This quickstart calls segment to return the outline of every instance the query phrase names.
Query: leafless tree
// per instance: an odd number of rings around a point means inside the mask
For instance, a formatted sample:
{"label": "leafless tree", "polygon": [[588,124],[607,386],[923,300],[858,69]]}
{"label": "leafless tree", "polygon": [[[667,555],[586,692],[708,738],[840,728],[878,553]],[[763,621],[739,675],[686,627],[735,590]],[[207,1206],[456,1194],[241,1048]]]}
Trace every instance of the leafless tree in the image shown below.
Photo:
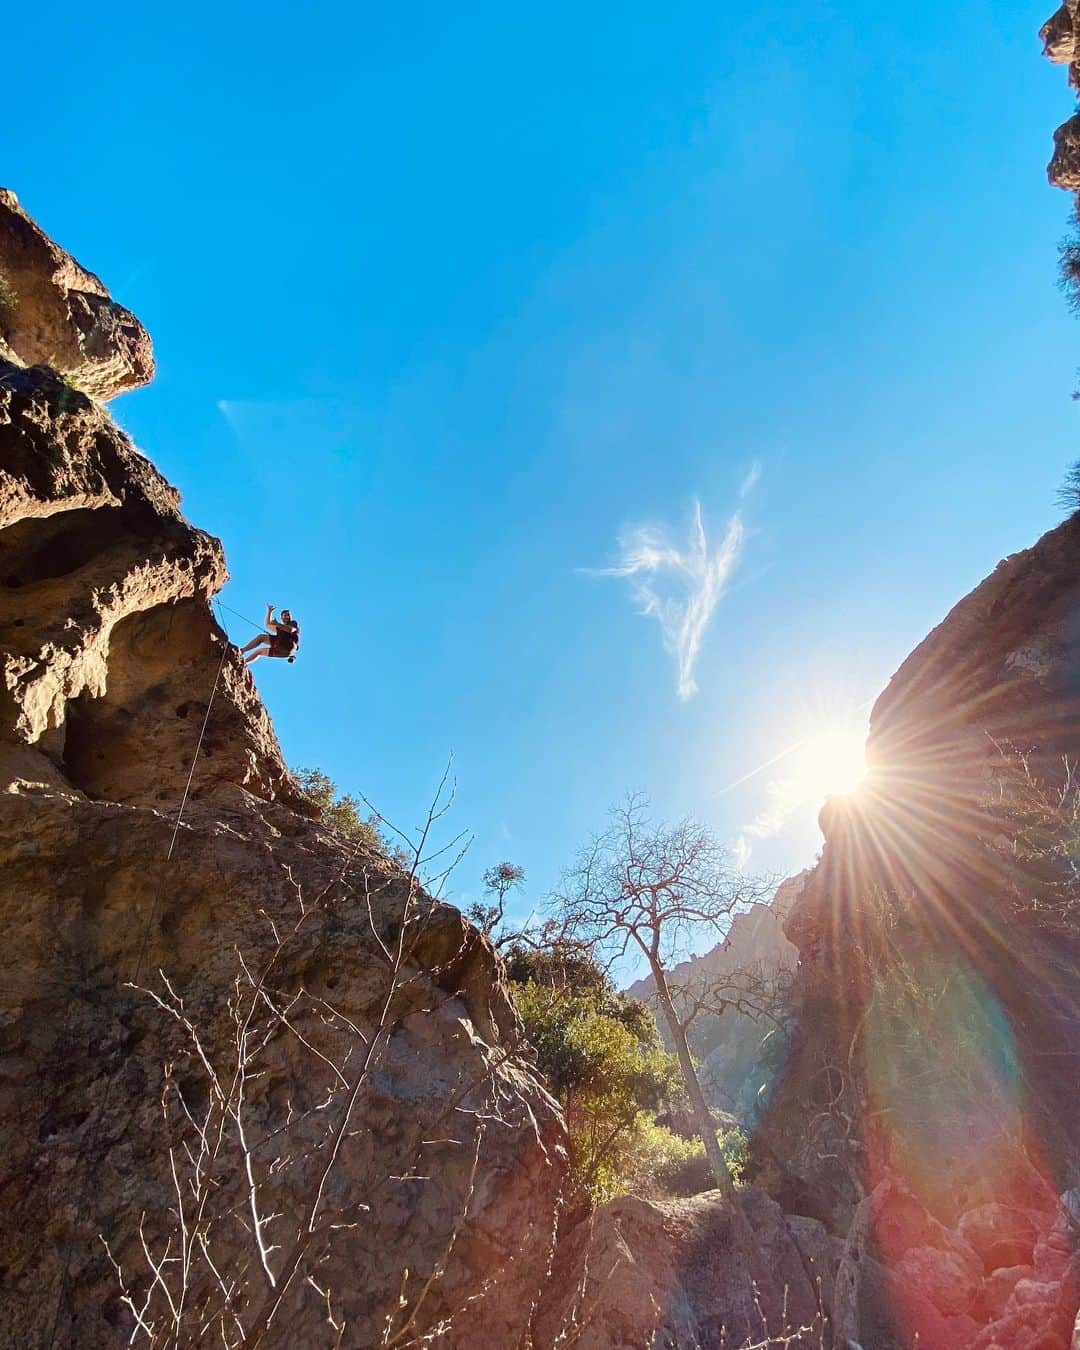
{"label": "leafless tree", "polygon": [[[254,1350],[265,1343],[288,1298],[294,1311],[299,1299],[331,1348],[356,1341],[328,1271],[344,1234],[374,1223],[373,1214],[391,1184],[423,1181],[420,1165],[429,1144],[460,1147],[470,1158],[458,1212],[427,1274],[406,1271],[376,1343],[385,1348],[425,1344],[446,1330],[456,1311],[442,1307],[433,1328],[424,1313],[467,1219],[486,1126],[498,1113],[493,1077],[516,1046],[495,1053],[472,1081],[465,1081],[433,1112],[410,1121],[397,1157],[360,1187],[335,1175],[363,1131],[363,1103],[392,1039],[411,1015],[428,1012],[436,970],[414,958],[437,904],[430,893],[443,882],[461,841],[431,849],[431,833],[453,798],[444,779],[417,838],[409,839],[411,862],[407,869],[359,867],[360,877],[332,901],[327,892],[307,901],[297,885],[297,911],[288,931],[265,914],[272,936],[268,952],[257,964],[241,951],[228,1011],[232,1034],[227,1056],[189,1008],[189,1002],[160,971],[160,989],[143,990],[179,1031],[179,1050],[165,1066],[161,1102],[167,1135],[172,1198],[161,1213],[143,1214],[135,1241],[126,1233],[104,1240],[133,1323],[131,1343],[158,1348],[220,1344],[231,1350]],[[372,957],[370,1010],[363,1019],[350,1016],[287,974],[290,954],[310,924],[332,903],[358,909],[368,925]],[[121,1242],[137,1256],[126,1268],[115,1252]],[[341,871],[352,876],[353,850]]]}
{"label": "leafless tree", "polygon": [[594,837],[567,873],[553,899],[565,939],[585,945],[608,965],[635,948],[646,958],[655,986],[657,1002],[674,1044],[694,1121],[717,1185],[729,1205],[734,1230],[757,1280],[766,1291],[771,1285],[752,1232],[736,1202],[734,1184],[721,1149],[688,1043],[687,1027],[703,1010],[720,1011],[731,1001],[721,990],[711,999],[706,989],[699,989],[680,1007],[681,988],[672,988],[668,972],[703,932],[726,933],[735,914],[751,903],[765,901],[771,890],[770,882],[742,875],[711,831],[691,818],[672,824],[653,821],[646,798],[634,794],[611,812],[609,827]]}

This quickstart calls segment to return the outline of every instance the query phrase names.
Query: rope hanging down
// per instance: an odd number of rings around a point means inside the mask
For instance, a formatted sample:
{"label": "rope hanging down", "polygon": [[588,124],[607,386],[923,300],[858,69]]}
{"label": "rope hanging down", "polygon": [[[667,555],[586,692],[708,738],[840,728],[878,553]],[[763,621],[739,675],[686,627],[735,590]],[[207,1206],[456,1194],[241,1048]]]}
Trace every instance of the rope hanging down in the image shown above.
{"label": "rope hanging down", "polygon": [[[221,616],[222,604],[216,600],[220,625],[225,634],[225,640],[174,825],[165,861],[171,861],[218,688],[225,661],[231,646],[227,628]],[[52,1325],[47,1344],[48,1350],[54,1347],[62,1307],[69,1281],[74,1244],[83,1220],[89,1184],[90,1165],[84,1167],[74,1220],[68,1238]],[[161,898],[167,872],[163,869],[160,875],[153,902],[144,925],[137,963],[130,984],[136,984],[140,976],[152,926]],[[122,1067],[108,1081],[91,1135],[89,1151],[85,1142],[81,1145],[76,1160],[76,1170],[81,1165],[87,1152],[92,1156],[96,1150],[101,1128],[114,1084]]]}

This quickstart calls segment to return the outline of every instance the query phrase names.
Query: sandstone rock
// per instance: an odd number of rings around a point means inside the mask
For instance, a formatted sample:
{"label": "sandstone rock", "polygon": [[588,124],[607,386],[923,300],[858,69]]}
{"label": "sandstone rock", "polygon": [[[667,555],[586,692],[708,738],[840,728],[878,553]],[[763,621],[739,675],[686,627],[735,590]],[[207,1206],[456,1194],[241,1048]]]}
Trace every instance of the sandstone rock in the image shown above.
{"label": "sandstone rock", "polygon": [[916,1289],[946,1317],[955,1317],[967,1314],[972,1307],[979,1286],[969,1264],[957,1253],[930,1247],[917,1247],[907,1251],[893,1269],[894,1279],[904,1285]]}
{"label": "sandstone rock", "polygon": [[[1068,65],[1069,83],[1074,90],[1080,89],[1080,65],[1077,60],[1080,49],[1078,40],[1077,7],[1073,0],[1067,0],[1043,26],[1039,34],[1044,46],[1044,54],[1052,61]],[[1051,184],[1075,192],[1079,185],[1077,140],[1079,134],[1078,119],[1075,115],[1056,130],[1054,137],[1055,151],[1047,172]]]}
{"label": "sandstone rock", "polygon": [[878,1262],[868,1259],[864,1263],[860,1284],[859,1303],[860,1344],[879,1350],[908,1350],[915,1343],[923,1350],[967,1350],[978,1330],[975,1320],[967,1316],[945,1316],[918,1287],[893,1274]]}
{"label": "sandstone rock", "polygon": [[[202,802],[170,868],[163,870],[171,822],[150,810],[42,792],[0,797],[0,852],[7,937],[0,966],[0,1048],[5,1066],[0,1101],[6,1164],[5,1292],[0,1304],[0,1344],[40,1344],[53,1309],[66,1243],[74,1235],[73,1282],[58,1344],[89,1348],[114,1343],[102,1313],[117,1292],[96,1236],[102,1233],[129,1271],[138,1264],[138,1214],[166,1210],[168,1163],[161,1114],[162,1062],[179,1053],[154,1006],[122,985],[142,965],[142,982],[162,988],[153,972],[166,970],[216,1055],[227,1054],[237,946],[256,968],[273,946],[266,916],[284,930],[296,920],[298,881],[309,901],[323,896],[306,929],[278,963],[273,986],[291,998],[300,988],[331,1003],[360,1028],[370,1027],[381,976],[364,898],[376,880],[376,923],[391,922],[400,885],[376,856],[357,857],[315,825],[294,819],[287,839],[274,829],[290,813],[262,806],[244,824],[238,811]],[[326,1272],[362,1345],[395,1304],[404,1272],[431,1272],[455,1229],[457,1237],[445,1275],[427,1302],[426,1324],[467,1307],[447,1345],[512,1344],[522,1333],[546,1268],[563,1165],[559,1112],[523,1066],[496,1051],[513,1045],[515,1018],[489,948],[446,906],[433,910],[429,944],[418,943],[409,967],[417,1009],[387,1044],[378,1073],[355,1115],[355,1134],[341,1157],[339,1203],[378,1198],[367,1221],[338,1246]],[[251,1090],[252,1123],[263,1130],[279,1117],[286,1098],[300,1106],[318,1082],[299,1043],[277,1042],[265,1080]],[[499,1105],[484,1131],[477,1183],[470,1183],[468,1136],[444,1114],[472,1079],[481,1085],[491,1074]],[[312,1309],[301,1302],[286,1309],[279,1343],[309,1344]],[[340,1063],[346,1043],[310,1016],[301,1026],[322,1052]],[[81,1228],[73,1235],[78,1187],[86,1165],[94,1175]],[[442,1119],[418,1154],[420,1181],[408,1181],[415,1131]],[[300,1167],[285,1190],[286,1201],[310,1184],[310,1172]],[[460,953],[456,971],[432,963],[431,954],[452,948]]]}
{"label": "sandstone rock", "polygon": [[1057,128],[1054,134],[1054,152],[1047,169],[1048,178],[1051,185],[1074,192],[1080,189],[1080,114],[1077,114]]}
{"label": "sandstone rock", "polygon": [[[952,611],[902,665],[873,709],[868,747],[870,774],[858,796],[822,815],[825,849],[784,927],[801,952],[792,997],[804,1011],[752,1148],[775,1163],[801,1210],[825,1217],[834,1230],[844,1232],[860,1193],[852,1177],[871,1165],[863,1132],[845,1126],[872,1092],[862,1075],[890,1068],[881,1047],[866,1046],[866,1013],[887,958],[872,945],[882,939],[882,924],[871,916],[871,897],[887,897],[888,921],[904,932],[909,968],[966,979],[1004,1029],[993,1051],[987,1038],[979,1073],[1000,1048],[1012,1057],[1008,1071],[1024,1081],[1024,1119],[1006,1102],[991,1104],[992,1081],[970,1101],[970,1117],[957,1115],[949,1092],[926,1091],[918,1101],[906,1099],[898,1080],[878,1105],[892,1111],[873,1143],[871,1182],[887,1170],[924,1169],[926,1192],[949,1225],[980,1204],[997,1201],[1039,1211],[1054,1200],[1047,1170],[1066,1174],[1074,1154],[1080,1036],[1076,992],[1080,978],[1080,933],[1021,910],[1009,887],[1009,861],[994,854],[1002,823],[993,806],[1004,744],[1034,747],[1033,770],[1052,779],[1063,760],[1080,752],[1080,695],[1074,675],[1080,654],[1075,616],[1080,608],[1080,519],[1072,517],[1029,549],[1006,560]],[[1038,1169],[1025,1158],[1022,1130],[1033,1143]],[[1032,650],[1042,654],[1035,666],[1012,658]]]}
{"label": "sandstone rock", "polygon": [[1034,1217],[1025,1211],[992,1201],[962,1215],[959,1225],[959,1233],[982,1257],[987,1273],[1003,1267],[1026,1265],[1031,1262],[1038,1230]]}
{"label": "sandstone rock", "polygon": [[979,1314],[981,1322],[990,1323],[1001,1317],[1018,1281],[1029,1278],[1035,1273],[1033,1267],[1024,1265],[995,1269],[984,1281],[979,1298]]}
{"label": "sandstone rock", "polygon": [[100,401],[150,382],[154,368],[151,340],[135,316],[111,299],[103,284],[55,243],[26,215],[13,192],[0,189],[0,354],[24,366],[48,365],[69,383]]}
{"label": "sandstone rock", "polygon": [[[715,1350],[761,1336],[761,1320],[742,1256],[733,1247],[728,1216],[719,1193],[713,1192],[686,1200],[651,1202],[629,1197],[605,1204],[589,1219],[583,1220],[559,1246],[548,1291],[539,1305],[534,1332],[536,1350],[570,1343],[582,1350],[689,1345]],[[742,1191],[740,1201],[779,1285],[787,1290],[791,1326],[820,1326],[816,1292],[799,1247],[779,1208],[762,1191]],[[810,1238],[807,1219],[800,1224],[804,1243],[818,1247],[823,1231]],[[818,1345],[818,1330],[792,1344]]]}
{"label": "sandstone rock", "polygon": [[829,1234],[819,1220],[799,1215],[787,1215],[786,1220],[788,1228],[800,1250],[811,1284],[820,1289],[820,1303],[824,1309],[833,1309],[834,1303],[836,1270],[844,1247],[843,1240]]}
{"label": "sandstone rock", "polygon": [[[0,1345],[92,1350],[128,1342],[133,1326],[102,1239],[139,1291],[147,1273],[139,1222],[155,1252],[179,1250],[173,1163],[181,1168],[179,1195],[191,1195],[192,1120],[216,1101],[211,1082],[240,1082],[253,1172],[278,1262],[295,1250],[311,1275],[291,1280],[265,1345],[321,1345],[330,1308],[349,1328],[343,1345],[379,1345],[388,1322],[449,1349],[522,1343],[549,1264],[566,1164],[562,1115],[530,1069],[500,965],[490,946],[452,907],[431,901],[394,863],[324,828],[290,776],[255,685],[211,613],[210,600],[227,578],[221,545],[183,519],[178,496],[98,406],[50,370],[3,362],[0,366],[0,914],[0,1143],[5,1221],[0,1239]],[[233,1305],[250,1323],[266,1303],[247,1215],[245,1149],[225,1113],[223,1143],[209,1198],[215,1260],[240,1281]],[[75,264],[58,260],[50,289],[31,290],[22,320],[46,339],[61,300],[77,315],[85,294],[110,305]],[[149,374],[138,345],[102,355],[86,340],[78,370],[102,396]],[[258,1070],[238,1080],[239,1006],[259,1030]],[[206,1264],[196,1262],[184,1306],[207,1309],[220,1294]],[[314,1194],[339,1226],[303,1227]],[[26,248],[36,258],[48,243],[31,230]],[[325,1170],[332,1121],[343,1131]],[[29,327],[15,332],[26,360]],[[176,812],[192,774],[182,823]],[[208,708],[201,755],[193,757]]]}
{"label": "sandstone rock", "polygon": [[1076,1234],[1062,1222],[1040,1234],[1035,1244],[1033,1259],[1038,1278],[1045,1280],[1062,1281],[1078,1259],[1078,1242]]}
{"label": "sandstone rock", "polygon": [[1074,13],[1075,6],[1065,3],[1043,26],[1039,33],[1040,40],[1044,43],[1044,55],[1054,63],[1071,64],[1075,58]]}
{"label": "sandstone rock", "polygon": [[[222,655],[225,637],[206,601],[228,579],[220,543],[188,525],[179,511],[178,496],[99,407],[47,371],[19,369],[0,365],[0,730],[0,783],[25,775],[25,749],[31,746],[62,771],[68,785],[96,796],[169,808],[178,803]],[[224,782],[307,809],[283,763],[270,722],[238,657],[227,653],[206,737],[196,796]]]}

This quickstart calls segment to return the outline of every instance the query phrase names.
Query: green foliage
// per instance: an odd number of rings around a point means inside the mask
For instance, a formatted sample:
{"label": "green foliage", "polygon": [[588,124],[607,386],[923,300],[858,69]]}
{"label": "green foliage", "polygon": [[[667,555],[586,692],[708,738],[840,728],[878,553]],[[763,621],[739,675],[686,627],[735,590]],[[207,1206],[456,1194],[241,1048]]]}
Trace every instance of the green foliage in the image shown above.
{"label": "green foliage", "polygon": [[[586,994],[557,991],[530,982],[514,987],[515,1000],[528,1038],[537,1053],[537,1064],[560,1098],[581,1091],[610,1101],[613,1108],[623,1098],[636,1109],[656,1109],[677,1092],[677,1061],[663,1050],[650,1013],[645,1009],[651,1028],[647,1038],[642,1038],[618,1016],[625,1002],[617,994],[610,1000]],[[632,1025],[640,1024],[636,1012],[630,1018]]]}
{"label": "green foliage", "polygon": [[319,769],[301,768],[292,771],[302,790],[320,811],[320,818],[325,825],[400,863],[408,861],[403,850],[386,837],[380,829],[380,818],[374,812],[366,817],[362,814],[361,805],[352,795],[340,793],[336,784]]}
{"label": "green foliage", "polygon": [[525,878],[525,872],[521,867],[508,861],[503,861],[487,869],[482,877],[486,893],[495,898],[493,903],[474,902],[467,912],[469,917],[486,936],[492,936],[503,920],[507,896],[511,890],[519,889]]}
{"label": "green foliage", "polygon": [[[650,1121],[642,1124],[637,1137],[637,1168],[631,1180],[632,1190],[647,1195],[691,1196],[716,1187],[701,1139],[686,1139],[667,1128]],[[740,1184],[747,1164],[748,1140],[741,1130],[735,1129],[719,1136],[719,1142],[733,1182]]]}
{"label": "green foliage", "polygon": [[505,894],[508,890],[519,886],[525,879],[524,869],[508,861],[503,861],[486,870],[483,877],[484,886],[487,891],[499,894]]}
{"label": "green foliage", "polygon": [[578,1192],[596,1202],[624,1192],[641,1169],[643,1140],[658,1107],[681,1096],[677,1061],[663,1049],[652,1015],[645,1006],[616,992],[601,970],[581,954],[518,951],[511,954],[512,987],[527,1038],[536,1052],[538,1066],[564,1107],[570,1137],[571,1167]]}
{"label": "green foliage", "polygon": [[601,968],[589,953],[572,944],[556,940],[541,947],[527,947],[519,943],[510,946],[505,957],[508,975],[512,982],[523,984],[530,981],[551,989],[579,993],[593,992],[600,996],[611,992],[611,985]]}
{"label": "green foliage", "polygon": [[0,270],[0,320],[12,314],[18,306],[19,297],[4,272]]}

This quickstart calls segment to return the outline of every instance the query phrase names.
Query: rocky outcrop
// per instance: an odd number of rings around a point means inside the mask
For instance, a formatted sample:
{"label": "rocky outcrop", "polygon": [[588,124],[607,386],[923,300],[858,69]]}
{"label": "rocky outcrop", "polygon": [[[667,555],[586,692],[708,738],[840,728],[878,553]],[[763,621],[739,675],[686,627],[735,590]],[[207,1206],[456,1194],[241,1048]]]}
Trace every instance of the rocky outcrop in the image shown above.
{"label": "rocky outcrop", "polygon": [[860,1343],[882,1350],[905,1350],[914,1343],[933,1350],[1069,1350],[1077,1299],[1075,1240],[1065,1204],[1053,1203],[1032,1211],[1016,1210],[1007,1222],[1011,1233],[1028,1232],[1033,1236],[1021,1244],[1026,1249],[1027,1263],[1010,1266],[999,1263],[1005,1254],[998,1248],[999,1224],[961,1223],[959,1232],[935,1220],[912,1193],[893,1180],[881,1183],[867,1199],[872,1236],[871,1249],[857,1269],[857,1315]]}
{"label": "rocky outcrop", "polygon": [[396,863],[323,827],[290,776],[255,685],[213,615],[210,600],[227,578],[221,544],[183,519],[177,494],[78,384],[102,398],[149,376],[149,350],[96,282],[39,233],[7,199],[0,269],[18,287],[20,323],[4,330],[18,360],[0,363],[0,908],[6,939],[0,958],[0,1138],[4,1162],[0,1344],[91,1348],[129,1342],[138,1313],[161,1329],[171,1317],[165,1285],[211,1330],[180,1343],[216,1342],[223,1317],[236,1344],[273,1309],[265,1345],[324,1345],[330,1322],[343,1327],[341,1346],[403,1343],[420,1334],[451,1346],[516,1346],[524,1337],[550,1258],[565,1163],[561,1115],[520,1052],[518,1023],[494,951],[451,907],[432,901]]}
{"label": "rocky outcrop", "polygon": [[[731,1231],[730,1216],[718,1191],[687,1199],[654,1202],[628,1197],[608,1203],[580,1223],[559,1247],[550,1287],[539,1308],[535,1326],[536,1350],[571,1344],[579,1350],[608,1350],[612,1347],[699,1347],[703,1350],[762,1342],[764,1326],[761,1305]],[[828,1329],[839,1246],[815,1220],[786,1218],[766,1193],[749,1188],[740,1194],[740,1204],[755,1232],[766,1262],[786,1300],[788,1345],[811,1348],[830,1343]]]}
{"label": "rocky outcrop", "polygon": [[0,356],[22,366],[46,365],[62,376],[67,383],[102,402],[150,381],[155,371],[151,340],[135,316],[111,299],[102,282],[57,245],[28,217],[12,191],[0,188]]}
{"label": "rocky outcrop", "polygon": [[[194,732],[206,707],[226,639],[207,602],[228,578],[221,544],[184,521],[176,493],[98,405],[44,368],[21,369],[8,365],[0,379],[0,783],[20,778],[53,783],[115,800],[163,807],[178,801],[189,767]],[[223,687],[208,722],[196,799],[228,783],[263,798],[304,805],[282,761],[274,733],[253,685],[234,655],[222,667]]]}
{"label": "rocky outcrop", "polygon": [[[798,1026],[770,1104],[751,1144],[784,1207],[816,1215],[837,1232],[847,1231],[862,1194],[888,1183],[953,1236],[948,1244],[920,1239],[900,1244],[885,1239],[888,1205],[875,1212],[877,1246],[870,1246],[904,1344],[913,1288],[923,1291],[921,1346],[1065,1346],[1066,1339],[1035,1339],[1038,1317],[1060,1329],[1077,1311],[1073,1276],[1059,1273],[1053,1296],[1020,1276],[1006,1299],[1004,1269],[1035,1266],[1035,1250],[1051,1229],[1072,1243],[1056,1217],[1057,1198],[1080,1178],[1080,910],[1069,848],[1078,804],[1071,770],[1080,748],[1080,518],[1079,514],[997,568],[905,661],[873,709],[868,747],[870,774],[860,792],[823,810],[824,851],[785,925],[801,956],[793,990]],[[988,1329],[1000,1313],[1013,1329],[995,1339]],[[979,1269],[957,1254],[957,1242],[979,1253]]]}
{"label": "rocky outcrop", "polygon": [[[824,850],[784,926],[800,957],[792,990],[796,1032],[750,1148],[784,1206],[816,1216],[847,1237],[861,1280],[857,1307],[850,1302],[843,1330],[862,1344],[900,1350],[918,1330],[920,1346],[956,1350],[1066,1350],[1077,1314],[1076,1235],[1070,1199],[1080,1178],[1080,907],[1075,845],[1080,803],[1075,777],[1080,745],[1080,512],[1031,547],[1005,560],[909,655],[873,708],[867,752],[870,772],[858,793],[830,801],[821,815]],[[1069,0],[1041,30],[1047,56],[1068,65],[1071,85],[1080,89],[1077,5]],[[1080,116],[1057,131],[1050,182],[1080,191]]]}
{"label": "rocky outcrop", "polygon": [[[1039,34],[1044,46],[1044,54],[1051,61],[1068,66],[1069,85],[1074,90],[1080,90],[1080,54],[1078,8],[1074,0],[1067,0],[1043,26]],[[1047,169],[1050,184],[1073,192],[1080,192],[1080,113],[1076,113],[1054,132],[1054,153]]]}

